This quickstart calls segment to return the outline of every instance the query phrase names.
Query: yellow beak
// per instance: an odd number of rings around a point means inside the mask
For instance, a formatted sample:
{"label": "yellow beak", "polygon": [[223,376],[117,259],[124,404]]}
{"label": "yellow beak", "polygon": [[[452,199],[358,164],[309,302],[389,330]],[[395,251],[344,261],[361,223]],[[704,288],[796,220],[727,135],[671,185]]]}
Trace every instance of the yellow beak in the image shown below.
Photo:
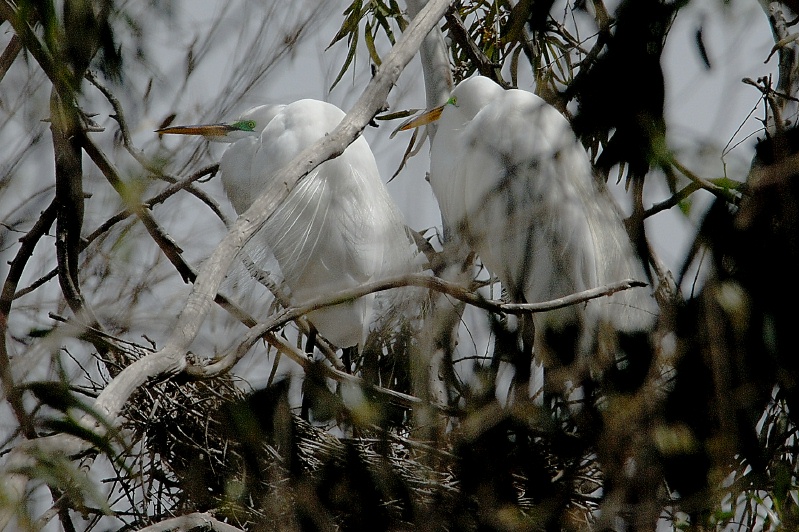
{"label": "yellow beak", "polygon": [[232,131],[236,130],[236,128],[226,124],[210,124],[208,125],[200,125],[172,126],[158,129],[154,132],[161,134],[198,135],[206,137],[223,137]]}
{"label": "yellow beak", "polygon": [[399,126],[398,131],[404,131],[420,127],[428,124],[437,121],[440,117],[444,108],[447,104],[431,109],[414,118],[411,119]]}

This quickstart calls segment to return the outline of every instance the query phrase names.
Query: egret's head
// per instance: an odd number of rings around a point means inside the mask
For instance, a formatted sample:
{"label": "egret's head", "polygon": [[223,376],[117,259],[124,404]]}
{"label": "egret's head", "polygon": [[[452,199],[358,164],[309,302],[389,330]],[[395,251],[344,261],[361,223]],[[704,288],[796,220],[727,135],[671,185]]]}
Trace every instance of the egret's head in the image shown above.
{"label": "egret's head", "polygon": [[459,83],[452,92],[450,102],[454,103],[461,115],[465,118],[469,120],[473,119],[478,112],[489,104],[500,99],[504,93],[504,89],[491,79],[486,77],[477,75],[466,79]]}
{"label": "egret's head", "polygon": [[284,105],[261,105],[245,111],[239,118],[232,122],[200,125],[174,126],[167,127],[156,130],[156,133],[163,134],[200,135],[213,142],[232,143],[243,138],[253,136],[259,136],[268,123],[283,109]]}
{"label": "egret's head", "polygon": [[403,131],[429,124],[438,120],[448,107],[456,108],[463,120],[471,120],[484,107],[499,97],[504,91],[500,86],[490,79],[482,76],[474,76],[459,83],[452,92],[447,102],[443,105],[429,110],[401,125],[398,130]]}

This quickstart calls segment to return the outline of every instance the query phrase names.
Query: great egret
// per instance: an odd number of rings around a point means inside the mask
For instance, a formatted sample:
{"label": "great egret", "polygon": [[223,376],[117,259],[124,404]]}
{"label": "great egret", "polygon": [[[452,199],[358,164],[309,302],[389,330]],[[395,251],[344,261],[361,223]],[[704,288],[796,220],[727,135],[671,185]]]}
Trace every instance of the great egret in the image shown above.
{"label": "great egret", "polygon": [[[644,270],[634,251],[617,210],[606,189],[594,179],[590,161],[564,116],[533,93],[521,90],[505,90],[487,77],[475,76],[458,83],[446,104],[430,111],[406,126],[404,130],[437,120],[437,131],[431,143],[430,183],[446,224],[475,250],[488,270],[498,277],[512,300],[531,302],[547,300],[627,278],[644,279]],[[651,295],[637,288],[591,302],[534,315],[536,353],[543,361],[566,363],[594,349],[599,328],[604,322],[618,331],[631,332],[646,330],[653,324],[655,308]]]}
{"label": "great egret", "polygon": [[[321,295],[353,287],[409,268],[412,256],[402,217],[380,178],[374,157],[366,140],[360,137],[338,157],[323,163],[298,184],[247,246],[267,246],[276,258],[294,300],[298,305]],[[264,105],[248,110],[235,122],[221,124],[167,127],[157,131],[162,134],[201,135],[213,141],[232,143],[222,157],[220,165],[224,189],[236,212],[240,214],[250,206],[275,173],[304,149],[334,129],[346,115],[333,104],[307,99],[284,105]],[[338,347],[362,346],[371,320],[374,295],[369,295],[355,300],[312,312],[307,317],[320,333]]]}

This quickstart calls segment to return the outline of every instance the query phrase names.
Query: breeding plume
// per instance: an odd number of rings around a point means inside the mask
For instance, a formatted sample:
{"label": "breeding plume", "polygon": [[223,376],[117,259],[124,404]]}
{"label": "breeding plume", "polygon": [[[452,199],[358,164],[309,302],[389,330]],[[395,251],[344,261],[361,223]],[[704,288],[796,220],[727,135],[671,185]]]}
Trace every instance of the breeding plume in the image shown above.
{"label": "breeding plume", "polygon": [[[475,250],[486,267],[498,278],[513,300],[533,303],[548,300],[628,278],[646,279],[614,203],[603,186],[595,181],[589,158],[564,117],[539,97],[523,90],[505,90],[487,77],[477,76],[462,81],[452,92],[448,102],[405,127],[413,127],[437,119],[437,130],[431,144],[430,182],[447,226]],[[592,350],[600,324],[608,324],[616,330],[627,332],[647,330],[653,322],[655,306],[648,290],[638,288],[587,303],[534,315],[536,352],[546,361],[554,349],[562,362]]]}
{"label": "breeding plume", "polygon": [[[412,257],[402,217],[381,180],[374,157],[365,139],[356,140],[338,157],[325,162],[300,181],[247,246],[268,247],[277,260],[294,302],[300,304],[315,298],[407,270]],[[287,105],[266,105],[253,108],[231,123],[197,126],[164,127],[159,133],[202,135],[214,141],[233,143],[223,154],[220,165],[224,190],[239,215],[249,207],[277,172],[303,150],[333,130],[346,115],[332,104],[314,100],[301,100]],[[310,313],[308,317],[320,334],[339,347],[362,345],[371,320],[374,296],[370,295]]]}

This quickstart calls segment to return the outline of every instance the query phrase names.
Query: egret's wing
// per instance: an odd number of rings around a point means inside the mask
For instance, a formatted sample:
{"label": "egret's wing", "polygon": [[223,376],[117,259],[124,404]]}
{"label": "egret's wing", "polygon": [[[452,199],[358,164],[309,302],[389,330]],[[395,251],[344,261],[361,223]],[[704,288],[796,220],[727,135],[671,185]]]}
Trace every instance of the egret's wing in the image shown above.
{"label": "egret's wing", "polygon": [[364,215],[357,210],[363,207],[356,201],[342,201],[331,182],[336,179],[349,179],[338,175],[329,175],[330,167],[321,167],[301,182],[265,225],[264,232],[288,281],[296,286],[308,277],[312,277],[318,287],[325,286],[335,290],[344,289],[369,280],[374,274],[380,257],[375,255],[373,230],[365,222]]}
{"label": "egret's wing", "polygon": [[[572,143],[561,132],[566,120],[532,93],[517,91],[507,91],[478,112],[461,133],[459,173],[464,176],[466,227],[483,262],[502,279],[508,290],[533,302],[563,296],[595,285],[595,257],[591,251],[590,233],[570,175],[564,175],[563,162]],[[583,153],[585,171],[591,172],[587,156]]]}
{"label": "egret's wing", "polygon": [[[524,291],[528,301],[540,301],[630,278],[645,279],[642,266],[634,252],[617,207],[603,184],[595,180],[589,158],[565,119],[558,111],[530,92],[506,91],[503,98],[484,108],[469,125],[473,145],[482,137],[484,149],[492,154],[475,152],[474,157],[494,166],[486,171],[494,172],[493,188],[484,180],[467,191],[467,206],[476,209],[482,204],[484,216],[476,222],[491,227],[490,219],[506,219],[505,225],[492,224],[496,229],[486,235],[488,253],[505,259],[505,263],[494,267],[516,268],[511,277],[518,280],[522,268],[527,282]],[[591,323],[598,319],[609,320],[622,329],[642,328],[651,323],[654,312],[654,302],[647,290],[630,290],[585,305]],[[579,309],[571,308],[548,314],[546,318],[556,323]],[[513,257],[514,249],[519,256],[508,267],[507,258]]]}

